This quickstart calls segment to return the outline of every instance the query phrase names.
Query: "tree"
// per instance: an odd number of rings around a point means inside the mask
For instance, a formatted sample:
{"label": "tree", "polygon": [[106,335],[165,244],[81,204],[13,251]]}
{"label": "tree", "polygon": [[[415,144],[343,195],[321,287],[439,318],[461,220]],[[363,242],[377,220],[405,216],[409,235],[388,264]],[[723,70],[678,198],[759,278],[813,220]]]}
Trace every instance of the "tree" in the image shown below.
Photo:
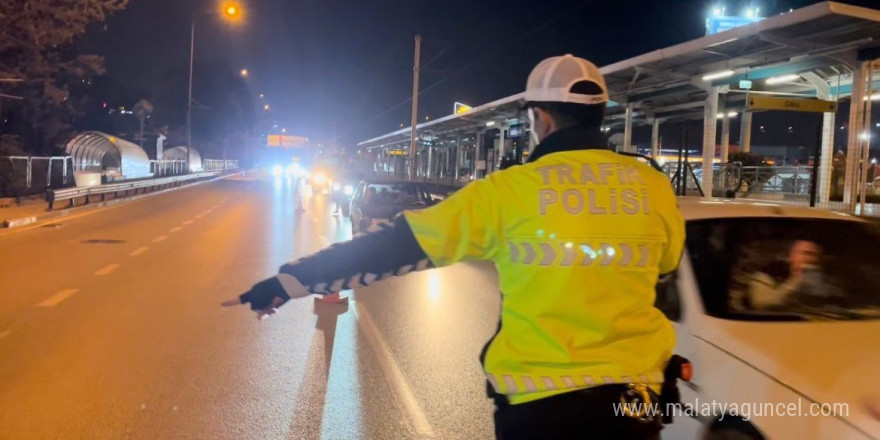
{"label": "tree", "polygon": [[125,8],[130,0],[0,0],[0,78],[11,78],[23,80],[5,87],[13,87],[14,93],[25,98],[12,106],[9,125],[3,131],[18,135],[25,150],[31,153],[50,153],[70,136],[71,121],[82,113],[81,102],[71,95],[71,89],[89,83],[92,78],[103,73],[103,57],[78,53],[76,43],[94,24],[103,23],[111,15]]}

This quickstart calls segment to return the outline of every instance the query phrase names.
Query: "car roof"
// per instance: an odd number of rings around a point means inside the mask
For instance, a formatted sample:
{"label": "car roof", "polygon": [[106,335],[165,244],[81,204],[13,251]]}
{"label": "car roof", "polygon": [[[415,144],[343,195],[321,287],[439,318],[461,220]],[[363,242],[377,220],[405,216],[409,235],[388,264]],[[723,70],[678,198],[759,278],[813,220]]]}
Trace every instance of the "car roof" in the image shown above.
{"label": "car roof", "polygon": [[392,181],[378,180],[365,179],[364,182],[369,185],[411,185],[415,186],[420,184],[420,182],[416,182],[403,180]]}
{"label": "car roof", "polygon": [[822,209],[790,205],[768,201],[764,202],[758,201],[745,201],[717,198],[679,197],[679,206],[683,216],[686,221],[727,218],[762,217],[773,217],[804,218],[838,220],[865,221],[858,217],[849,214]]}

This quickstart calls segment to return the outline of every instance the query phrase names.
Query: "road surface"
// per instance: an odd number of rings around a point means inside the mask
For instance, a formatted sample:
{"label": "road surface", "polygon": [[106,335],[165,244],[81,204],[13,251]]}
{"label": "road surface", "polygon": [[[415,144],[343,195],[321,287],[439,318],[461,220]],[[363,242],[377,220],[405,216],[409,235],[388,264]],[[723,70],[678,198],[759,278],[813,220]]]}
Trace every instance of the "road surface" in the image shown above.
{"label": "road surface", "polygon": [[0,231],[0,437],[14,439],[476,439],[492,437],[492,404],[487,400],[478,358],[481,347],[496,329],[499,300],[494,269],[488,264],[460,265],[440,270],[416,273],[351,292],[349,306],[317,304],[310,298],[290,302],[275,318],[260,322],[245,308],[223,309],[218,305],[275,272],[282,263],[351,237],[351,223],[330,214],[330,201],[322,194],[306,197],[306,213],[297,213],[294,189],[288,181],[243,177],[200,185],[104,209],[93,210],[26,229]]}

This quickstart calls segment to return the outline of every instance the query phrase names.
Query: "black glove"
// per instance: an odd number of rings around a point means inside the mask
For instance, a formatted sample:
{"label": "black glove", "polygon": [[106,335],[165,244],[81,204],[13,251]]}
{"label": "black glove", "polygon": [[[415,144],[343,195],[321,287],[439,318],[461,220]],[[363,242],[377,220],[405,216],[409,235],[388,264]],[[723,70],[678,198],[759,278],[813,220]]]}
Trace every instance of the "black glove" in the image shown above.
{"label": "black glove", "polygon": [[243,294],[239,297],[242,304],[250,303],[251,309],[255,311],[268,309],[273,306],[274,299],[277,298],[281,299],[281,304],[275,303],[274,308],[289,301],[291,298],[286,292],[281,283],[277,277],[272,277],[256,284],[247,292]]}

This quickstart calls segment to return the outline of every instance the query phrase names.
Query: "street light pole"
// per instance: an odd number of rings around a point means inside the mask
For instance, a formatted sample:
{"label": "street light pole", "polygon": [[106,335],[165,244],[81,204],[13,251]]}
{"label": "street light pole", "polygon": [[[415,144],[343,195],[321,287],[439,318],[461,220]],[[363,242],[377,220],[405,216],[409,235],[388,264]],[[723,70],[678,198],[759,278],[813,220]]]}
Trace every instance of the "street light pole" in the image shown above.
{"label": "street light pole", "polygon": [[409,179],[412,181],[415,180],[416,174],[417,139],[418,107],[419,84],[420,68],[420,58],[421,36],[416,34],[415,39],[414,72],[413,81],[413,94],[412,103],[411,126],[410,161]]}
{"label": "street light pole", "polygon": [[194,55],[195,22],[193,18],[191,21],[191,36],[189,68],[188,102],[187,103],[187,134],[186,157],[186,171],[189,172],[190,164],[190,150],[192,142],[192,106],[193,98],[192,94],[193,90],[193,77]]}

